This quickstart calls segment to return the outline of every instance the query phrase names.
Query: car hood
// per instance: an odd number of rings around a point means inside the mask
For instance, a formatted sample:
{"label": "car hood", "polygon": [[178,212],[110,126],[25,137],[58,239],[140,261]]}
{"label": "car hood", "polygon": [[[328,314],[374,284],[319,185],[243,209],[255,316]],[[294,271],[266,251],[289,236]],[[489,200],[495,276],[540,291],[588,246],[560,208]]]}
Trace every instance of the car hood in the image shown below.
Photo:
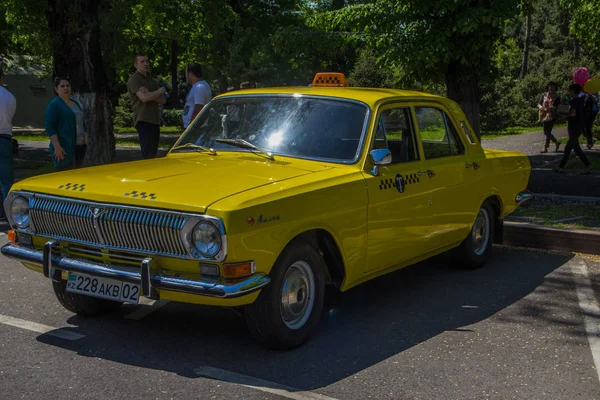
{"label": "car hood", "polygon": [[251,189],[332,168],[332,166],[319,162],[278,157],[275,161],[270,160],[246,153],[220,154],[215,156],[204,154],[188,154],[171,155],[164,158],[84,168],[39,176],[16,183],[13,189],[95,201],[196,212],[205,212],[210,205],[219,200]]}

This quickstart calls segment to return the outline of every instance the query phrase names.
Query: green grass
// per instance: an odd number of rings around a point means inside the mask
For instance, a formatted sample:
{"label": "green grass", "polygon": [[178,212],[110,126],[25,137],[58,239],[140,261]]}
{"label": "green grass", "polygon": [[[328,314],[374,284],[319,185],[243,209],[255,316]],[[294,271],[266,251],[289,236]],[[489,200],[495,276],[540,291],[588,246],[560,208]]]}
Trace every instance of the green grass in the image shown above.
{"label": "green grass", "polygon": [[[139,141],[135,140],[125,140],[117,139],[116,143],[117,143],[118,146],[139,147],[140,146]],[[159,148],[162,149],[167,149],[171,147],[171,145],[176,141],[174,140],[163,140],[162,137],[159,143]]]}
{"label": "green grass", "polygon": [[[176,126],[164,126],[160,127],[160,132],[166,134],[180,134],[183,132],[183,128]],[[132,127],[115,127],[114,130],[115,134],[137,134],[136,128]]]}
{"label": "green grass", "polygon": [[[560,228],[572,228],[600,230],[600,202],[594,203],[573,202],[564,200],[546,199],[534,199],[523,205],[507,217],[507,220],[511,220],[521,222],[528,222],[548,226]],[[570,218],[580,218],[569,221],[563,221]]]}
{"label": "green grass", "polygon": [[[482,139],[494,139],[509,136],[519,135],[529,133],[542,131],[543,129],[542,125],[536,125],[534,126],[522,127],[520,126],[510,127],[500,130],[496,131],[482,132]],[[566,123],[555,124],[554,129],[565,127]]]}
{"label": "green grass", "polygon": [[42,135],[31,134],[29,135],[13,135],[13,138],[19,141],[32,141],[49,142],[49,138],[46,134]]}

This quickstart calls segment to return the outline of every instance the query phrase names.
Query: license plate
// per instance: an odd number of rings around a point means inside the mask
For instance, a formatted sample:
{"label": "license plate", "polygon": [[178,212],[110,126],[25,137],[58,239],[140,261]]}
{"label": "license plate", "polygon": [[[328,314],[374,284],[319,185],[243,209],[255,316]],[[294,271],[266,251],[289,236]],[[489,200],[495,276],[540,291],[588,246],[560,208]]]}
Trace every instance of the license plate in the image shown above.
{"label": "license plate", "polygon": [[95,297],[136,304],[138,303],[140,292],[140,286],[135,284],[111,279],[91,276],[84,274],[69,272],[67,284],[66,288],[68,292],[77,293]]}

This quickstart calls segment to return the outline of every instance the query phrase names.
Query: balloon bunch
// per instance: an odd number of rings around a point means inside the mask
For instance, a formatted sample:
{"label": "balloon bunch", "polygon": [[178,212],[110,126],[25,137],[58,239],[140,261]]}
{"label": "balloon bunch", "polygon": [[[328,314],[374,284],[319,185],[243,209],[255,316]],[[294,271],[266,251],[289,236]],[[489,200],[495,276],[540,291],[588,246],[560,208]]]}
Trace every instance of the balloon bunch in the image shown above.
{"label": "balloon bunch", "polygon": [[600,78],[595,77],[591,78],[588,69],[584,67],[580,67],[574,71],[573,76],[573,81],[581,86],[585,92],[590,93],[596,93],[600,91]]}

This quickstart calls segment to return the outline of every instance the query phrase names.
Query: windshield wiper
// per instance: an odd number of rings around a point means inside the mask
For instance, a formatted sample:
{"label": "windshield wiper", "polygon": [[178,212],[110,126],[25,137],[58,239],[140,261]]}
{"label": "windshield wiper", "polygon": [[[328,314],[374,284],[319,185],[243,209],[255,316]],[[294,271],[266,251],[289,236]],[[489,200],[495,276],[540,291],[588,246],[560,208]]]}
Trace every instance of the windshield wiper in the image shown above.
{"label": "windshield wiper", "polygon": [[274,157],[272,153],[265,150],[243,139],[215,139],[216,142],[224,143],[241,148],[252,150],[254,154],[260,154],[266,156],[269,160],[274,160]]}
{"label": "windshield wiper", "polygon": [[217,155],[217,153],[214,149],[199,145],[198,145],[191,143],[186,143],[186,144],[175,147],[171,149],[172,151],[182,149],[193,149],[200,150],[211,153],[213,155]]}

